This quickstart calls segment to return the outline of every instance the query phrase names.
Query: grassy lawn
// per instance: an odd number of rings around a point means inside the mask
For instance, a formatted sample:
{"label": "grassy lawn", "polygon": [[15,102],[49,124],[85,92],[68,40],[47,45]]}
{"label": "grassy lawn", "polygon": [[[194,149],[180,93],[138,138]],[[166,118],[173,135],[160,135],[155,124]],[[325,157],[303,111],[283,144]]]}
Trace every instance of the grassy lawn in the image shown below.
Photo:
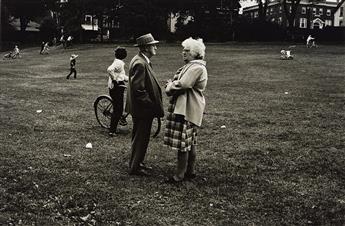
{"label": "grassy lawn", "polygon": [[[161,182],[174,171],[176,154],[163,146],[162,133],[155,139],[151,139],[146,162],[154,167],[151,177],[141,177],[129,176],[127,172],[130,147],[130,134],[112,138],[97,124],[93,110],[93,102],[98,95],[107,94],[107,67],[113,60],[113,45],[80,45],[67,50],[59,49],[51,50],[49,55],[39,55],[39,47],[22,50],[22,58],[15,60],[0,60],[0,116],[1,120],[0,129],[1,150],[0,155],[0,225],[81,225],[85,224],[94,225],[345,225],[345,66],[345,46],[321,46],[317,49],[307,49],[302,45],[297,45],[293,52],[295,60],[279,60],[279,51],[287,45],[251,44],[208,45],[206,53],[208,65],[209,80],[206,92],[207,106],[202,128],[199,131],[199,143],[197,161],[198,179],[179,186],[168,185]],[[182,65],[180,46],[162,44],[158,48],[158,55],[151,60],[162,84]],[[69,57],[71,53],[79,54],[77,61],[78,79],[65,80],[69,70]],[[137,51],[136,47],[128,46],[127,64]],[[92,150],[84,147],[89,141],[93,144]],[[164,96],[165,109],[168,102]]]}

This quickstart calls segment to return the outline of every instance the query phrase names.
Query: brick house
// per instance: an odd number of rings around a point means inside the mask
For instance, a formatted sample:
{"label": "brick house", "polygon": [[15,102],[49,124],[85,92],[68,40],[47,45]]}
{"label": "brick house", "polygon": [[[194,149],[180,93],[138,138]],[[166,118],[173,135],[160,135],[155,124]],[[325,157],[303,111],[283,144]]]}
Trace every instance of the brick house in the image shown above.
{"label": "brick house", "polygon": [[[322,29],[327,26],[338,26],[338,19],[335,19],[335,15],[334,10],[339,6],[340,2],[344,2],[344,0],[326,0],[322,2],[316,2],[308,0],[301,0],[301,1],[297,9],[296,16],[294,22],[295,28],[306,29]],[[287,27],[288,25],[288,21],[286,18],[283,5],[280,0],[271,0],[268,4],[266,15],[266,20]],[[258,17],[259,13],[258,12],[259,8],[256,0],[249,0],[240,2],[242,6],[243,16],[244,16],[252,20]],[[291,5],[287,1],[287,6],[291,11]]]}
{"label": "brick house", "polygon": [[334,10],[334,26],[345,27],[345,22],[344,18],[345,14],[345,0],[343,0],[339,2],[337,6]]}

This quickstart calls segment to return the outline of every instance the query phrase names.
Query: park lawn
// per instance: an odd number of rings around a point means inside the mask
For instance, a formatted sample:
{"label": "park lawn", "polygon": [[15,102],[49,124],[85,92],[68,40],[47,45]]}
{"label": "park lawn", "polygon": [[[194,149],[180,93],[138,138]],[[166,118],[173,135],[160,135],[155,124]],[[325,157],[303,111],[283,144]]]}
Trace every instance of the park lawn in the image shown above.
{"label": "park lawn", "polygon": [[[208,44],[206,51],[208,65],[209,81],[205,94],[207,103],[203,124],[198,133],[197,179],[178,186],[163,184],[164,179],[173,173],[177,155],[163,146],[163,132],[150,142],[146,162],[154,168],[151,177],[128,176],[127,170],[130,148],[130,134],[112,138],[107,137],[107,131],[98,125],[93,110],[93,102],[98,95],[107,94],[107,77],[106,68],[112,63],[115,44],[93,45],[79,45],[69,49],[52,48],[49,55],[39,55],[39,48],[22,49],[22,59],[0,61],[0,115],[1,119],[0,184],[0,224],[47,225],[289,225],[345,225],[345,110],[345,46],[325,45],[315,49],[306,49],[302,44],[293,48],[294,60],[279,60],[279,53],[282,48],[287,48],[288,44],[229,44]],[[161,44],[152,62],[162,86],[182,64],[180,45]],[[65,80],[69,70],[69,57],[71,53],[79,54],[77,61],[78,79]],[[127,45],[128,54],[127,65],[138,49]],[[93,144],[92,150],[84,147],[89,141]],[[164,95],[165,110],[168,102]]]}

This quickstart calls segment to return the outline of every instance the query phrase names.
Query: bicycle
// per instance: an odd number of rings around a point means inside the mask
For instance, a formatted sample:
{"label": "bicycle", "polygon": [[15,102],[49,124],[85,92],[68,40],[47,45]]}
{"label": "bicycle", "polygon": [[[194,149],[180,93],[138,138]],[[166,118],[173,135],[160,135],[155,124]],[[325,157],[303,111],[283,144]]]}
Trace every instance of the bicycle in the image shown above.
{"label": "bicycle", "polygon": [[8,59],[13,59],[20,58],[20,55],[19,54],[15,54],[11,52],[9,53],[8,53],[3,56],[3,60]]}
{"label": "bicycle", "polygon": [[[94,102],[94,109],[97,121],[103,128],[109,129],[110,125],[111,117],[113,110],[112,98],[110,96],[106,95],[99,95]],[[133,123],[131,117],[127,117],[131,114],[127,113],[124,113],[121,118],[119,122],[119,126],[122,127],[132,128]],[[153,120],[151,132],[153,134],[152,137],[157,137],[160,131],[161,127],[161,123],[160,118],[155,118],[157,119]]]}
{"label": "bicycle", "polygon": [[317,43],[313,40],[307,43],[307,48],[314,48],[312,47],[316,48],[319,46],[315,44]]}

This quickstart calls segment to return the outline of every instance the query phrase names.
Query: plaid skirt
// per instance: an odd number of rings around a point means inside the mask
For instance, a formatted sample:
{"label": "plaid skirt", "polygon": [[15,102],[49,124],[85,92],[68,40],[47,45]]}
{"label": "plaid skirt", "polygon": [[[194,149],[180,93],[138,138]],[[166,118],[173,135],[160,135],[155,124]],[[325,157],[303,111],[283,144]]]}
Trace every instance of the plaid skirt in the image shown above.
{"label": "plaid skirt", "polygon": [[184,152],[191,151],[192,146],[197,144],[197,126],[185,120],[183,115],[178,115],[173,113],[175,107],[175,103],[170,103],[168,109],[166,120],[166,124],[164,138],[164,145],[172,148],[172,150]]}

